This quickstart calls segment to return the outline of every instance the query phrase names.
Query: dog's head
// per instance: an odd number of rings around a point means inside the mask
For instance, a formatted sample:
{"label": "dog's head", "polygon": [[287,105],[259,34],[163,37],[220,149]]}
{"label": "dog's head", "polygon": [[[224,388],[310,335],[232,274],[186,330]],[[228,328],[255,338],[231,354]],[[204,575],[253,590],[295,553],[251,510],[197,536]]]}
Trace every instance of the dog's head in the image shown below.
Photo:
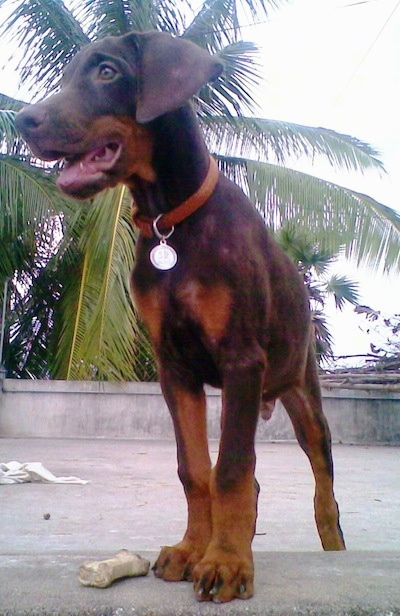
{"label": "dog's head", "polygon": [[76,198],[89,198],[107,187],[126,182],[135,174],[150,182],[155,178],[152,163],[152,132],[147,123],[184,105],[202,86],[218,77],[222,69],[221,63],[199,47],[187,41],[160,32],[132,33],[119,37],[109,37],[90,44],[77,54],[65,70],[60,92],[37,104],[26,107],[17,115],[16,126],[30,146],[34,155],[46,161],[63,160],[58,182],[60,189]]}

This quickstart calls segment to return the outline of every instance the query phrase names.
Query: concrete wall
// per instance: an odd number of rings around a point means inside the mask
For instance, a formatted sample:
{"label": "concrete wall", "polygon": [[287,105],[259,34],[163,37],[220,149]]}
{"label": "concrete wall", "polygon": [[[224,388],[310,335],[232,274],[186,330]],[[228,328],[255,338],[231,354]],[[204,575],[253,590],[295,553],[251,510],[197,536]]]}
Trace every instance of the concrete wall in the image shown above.
{"label": "concrete wall", "polygon": [[[172,422],[157,383],[121,383],[17,380],[5,379],[0,394],[0,437],[152,438],[173,438]],[[324,410],[330,424],[333,440],[348,443],[381,443],[400,444],[400,392],[385,392],[369,389],[363,390],[323,389]],[[293,427],[279,403],[269,422],[259,421],[257,439],[266,441],[294,439]],[[209,437],[219,438],[219,420],[221,405],[220,392],[207,388]]]}

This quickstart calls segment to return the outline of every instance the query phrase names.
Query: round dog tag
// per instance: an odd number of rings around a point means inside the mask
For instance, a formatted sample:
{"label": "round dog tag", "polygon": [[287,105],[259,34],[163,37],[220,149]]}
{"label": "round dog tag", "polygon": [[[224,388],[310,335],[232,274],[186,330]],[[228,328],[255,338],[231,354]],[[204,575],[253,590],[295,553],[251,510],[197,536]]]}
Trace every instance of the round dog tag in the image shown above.
{"label": "round dog tag", "polygon": [[166,240],[161,240],[160,244],[156,246],[151,250],[150,255],[150,259],[153,266],[160,270],[170,270],[176,265],[177,261],[177,254],[175,250],[164,241]]}

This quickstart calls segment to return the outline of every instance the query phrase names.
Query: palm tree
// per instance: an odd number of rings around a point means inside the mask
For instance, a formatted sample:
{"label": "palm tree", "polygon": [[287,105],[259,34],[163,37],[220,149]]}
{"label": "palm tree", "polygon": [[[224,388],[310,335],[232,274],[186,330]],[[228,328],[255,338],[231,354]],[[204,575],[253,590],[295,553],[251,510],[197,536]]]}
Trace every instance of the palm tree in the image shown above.
{"label": "palm tree", "polygon": [[7,312],[6,333],[7,343],[4,350],[4,359],[10,375],[27,376],[46,376],[48,370],[44,349],[48,347],[49,335],[54,325],[53,309],[60,296],[59,281],[55,279],[54,288],[50,281],[60,255],[67,252],[67,247],[70,240],[69,225],[78,206],[58,192],[50,171],[46,172],[29,163],[29,155],[25,145],[15,131],[13,120],[15,111],[23,104],[2,95],[0,101],[0,130],[2,135],[0,154],[0,278],[2,288],[1,305],[11,299],[4,297],[4,281],[9,280],[13,310]]}
{"label": "palm tree", "polygon": [[[219,55],[225,64],[224,77],[211,87],[204,87],[195,101],[209,146],[224,171],[244,187],[273,230],[281,229],[283,221],[289,221],[313,236],[311,240],[322,249],[335,253],[341,249],[359,261],[374,266],[383,262],[387,268],[398,268],[400,264],[400,217],[392,210],[366,196],[287,168],[289,157],[302,154],[324,157],[335,166],[364,172],[370,170],[383,171],[383,166],[373,148],[357,139],[325,129],[317,129],[254,117],[259,76],[255,44],[240,41],[239,13],[262,18],[285,0],[205,0],[197,13],[192,11],[189,0],[91,0],[63,2],[59,0],[1,0],[0,5],[13,9],[2,26],[1,35],[11,37],[24,52],[19,67],[22,79],[41,97],[58,88],[62,67],[77,50],[98,37],[154,28],[185,37]],[[9,327],[10,345],[20,346],[30,336],[29,353],[12,355],[21,358],[15,372],[66,378],[131,379],[153,376],[150,350],[130,300],[127,286],[128,272],[133,263],[135,237],[130,224],[130,199],[123,188],[106,191],[85,208],[54,192],[53,169],[40,169],[37,161],[32,160],[13,129],[12,114],[19,104],[8,100],[4,107],[0,172],[1,186],[0,237],[12,231],[4,246],[9,246],[18,238],[21,243],[20,263],[12,250],[1,249],[1,258],[7,263],[7,254],[13,254],[6,268],[0,264],[0,277],[14,277],[13,302],[20,311]],[[49,251],[45,253],[41,232],[52,234]],[[16,226],[23,212],[31,227]],[[37,248],[24,258],[24,246],[32,247],[34,237]],[[53,304],[39,290],[50,286]],[[17,284],[14,272],[22,272],[23,282]],[[37,355],[46,358],[41,362],[33,361]],[[2,210],[9,212],[3,220]]]}
{"label": "palm tree", "polygon": [[347,303],[359,308],[358,284],[347,277],[329,272],[331,264],[337,260],[337,255],[329,250],[320,247],[310,239],[309,235],[299,231],[289,224],[282,227],[277,234],[277,241],[296,265],[308,291],[316,345],[316,353],[318,361],[322,364],[333,357],[333,351],[332,347],[333,339],[326,320],[325,309],[327,301],[332,298],[337,309],[342,310]]}

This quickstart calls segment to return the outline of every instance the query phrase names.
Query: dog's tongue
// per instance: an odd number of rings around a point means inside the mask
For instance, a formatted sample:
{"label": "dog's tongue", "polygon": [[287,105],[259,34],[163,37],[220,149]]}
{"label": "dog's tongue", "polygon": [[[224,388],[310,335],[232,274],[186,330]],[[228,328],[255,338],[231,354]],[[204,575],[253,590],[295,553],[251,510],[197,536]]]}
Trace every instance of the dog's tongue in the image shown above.
{"label": "dog's tongue", "polygon": [[84,182],[96,175],[111,168],[119,154],[119,146],[116,144],[111,144],[91,150],[81,157],[73,160],[66,160],[64,167],[60,170],[58,183],[61,188]]}

